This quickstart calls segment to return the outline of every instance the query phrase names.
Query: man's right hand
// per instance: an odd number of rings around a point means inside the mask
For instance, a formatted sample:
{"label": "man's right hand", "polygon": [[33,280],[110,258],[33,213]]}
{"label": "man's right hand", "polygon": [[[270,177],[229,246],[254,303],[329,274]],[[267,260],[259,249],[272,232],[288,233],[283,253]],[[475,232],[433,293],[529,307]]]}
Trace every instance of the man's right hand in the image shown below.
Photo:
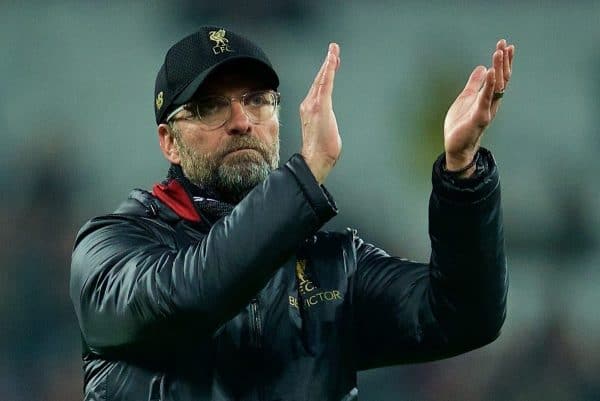
{"label": "man's right hand", "polygon": [[302,145],[301,154],[318,182],[322,185],[340,156],[342,145],[332,103],[332,96],[335,74],[340,65],[340,49],[338,44],[331,43],[324,61],[300,107],[300,115],[302,126]]}

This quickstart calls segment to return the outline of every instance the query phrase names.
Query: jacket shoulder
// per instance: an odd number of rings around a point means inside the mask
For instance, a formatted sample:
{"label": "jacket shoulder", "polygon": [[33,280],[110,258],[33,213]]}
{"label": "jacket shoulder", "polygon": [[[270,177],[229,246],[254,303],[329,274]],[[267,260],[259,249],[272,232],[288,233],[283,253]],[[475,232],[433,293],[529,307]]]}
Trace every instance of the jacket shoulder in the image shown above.
{"label": "jacket shoulder", "polygon": [[142,189],[133,189],[130,193],[127,199],[126,198],[112,214],[149,217],[152,218],[157,217],[165,221],[175,221],[180,219],[174,212],[151,193]]}
{"label": "jacket shoulder", "polygon": [[86,236],[100,228],[111,224],[127,222],[136,226],[145,227],[144,221],[147,222],[153,221],[162,225],[166,224],[171,225],[181,219],[167,206],[149,192],[141,189],[134,189],[130,193],[126,200],[123,201],[114,212],[95,217],[87,221],[80,229],[76,237],[75,246]]}

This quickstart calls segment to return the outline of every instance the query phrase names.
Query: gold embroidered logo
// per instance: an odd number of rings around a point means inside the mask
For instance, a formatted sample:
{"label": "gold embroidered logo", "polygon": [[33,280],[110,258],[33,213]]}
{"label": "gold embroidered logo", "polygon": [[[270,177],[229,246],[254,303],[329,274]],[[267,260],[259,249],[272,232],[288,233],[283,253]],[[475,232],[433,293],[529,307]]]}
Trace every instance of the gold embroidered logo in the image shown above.
{"label": "gold embroidered logo", "polygon": [[[329,290],[314,292],[318,289],[306,272],[306,260],[300,258],[296,263],[296,276],[299,282],[298,286],[299,292],[305,306],[309,308],[322,302],[329,302],[337,300],[344,300],[339,290]],[[299,303],[297,298],[293,296],[289,296],[289,305],[299,310]]]}
{"label": "gold embroidered logo", "polygon": [[299,281],[299,290],[302,295],[306,293],[311,292],[316,288],[311,280],[307,277],[305,269],[306,269],[306,260],[302,259],[296,261],[296,275]]}
{"label": "gold embroidered logo", "polygon": [[226,32],[224,29],[220,29],[217,31],[209,31],[209,39],[215,42],[215,46],[212,49],[214,54],[216,55],[227,52],[234,52],[229,47],[229,40],[225,36]]}
{"label": "gold embroidered logo", "polygon": [[157,96],[155,102],[157,110],[160,110],[163,104],[163,91],[162,91],[157,94]]}

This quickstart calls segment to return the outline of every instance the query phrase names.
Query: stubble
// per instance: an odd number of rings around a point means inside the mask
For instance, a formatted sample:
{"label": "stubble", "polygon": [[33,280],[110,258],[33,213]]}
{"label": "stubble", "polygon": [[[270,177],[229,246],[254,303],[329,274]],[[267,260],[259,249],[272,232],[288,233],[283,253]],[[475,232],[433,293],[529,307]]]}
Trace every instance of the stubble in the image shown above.
{"label": "stubble", "polygon": [[182,143],[178,135],[176,136],[175,143],[180,155],[182,169],[186,177],[194,184],[202,188],[210,189],[218,194],[222,200],[231,203],[237,203],[244,197],[257,185],[264,181],[270,172],[279,166],[279,137],[270,145],[266,144],[256,138],[249,136],[236,136],[216,151],[209,153],[200,153]]}

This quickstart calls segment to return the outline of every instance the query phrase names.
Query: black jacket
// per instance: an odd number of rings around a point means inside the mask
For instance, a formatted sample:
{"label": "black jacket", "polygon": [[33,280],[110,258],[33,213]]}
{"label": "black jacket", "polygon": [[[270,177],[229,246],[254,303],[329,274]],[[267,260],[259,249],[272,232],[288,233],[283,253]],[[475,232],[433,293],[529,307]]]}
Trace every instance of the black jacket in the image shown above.
{"label": "black jacket", "polygon": [[211,228],[183,219],[149,192],[136,190],[115,213],[90,220],[79,232],[73,252],[70,291],[81,329],[84,348],[85,400],[214,400],[315,401],[353,399],[357,370],[387,365],[444,358],[479,347],[496,339],[504,319],[507,287],[498,175],[492,156],[483,149],[475,179],[454,181],[440,171],[440,159],[434,164],[433,189],[429,205],[432,252],[428,265],[392,256],[359,238],[352,229],[342,233],[318,232],[319,228],[336,213],[335,204],[315,180],[301,157],[297,154],[240,202],[229,215],[215,222]]}

